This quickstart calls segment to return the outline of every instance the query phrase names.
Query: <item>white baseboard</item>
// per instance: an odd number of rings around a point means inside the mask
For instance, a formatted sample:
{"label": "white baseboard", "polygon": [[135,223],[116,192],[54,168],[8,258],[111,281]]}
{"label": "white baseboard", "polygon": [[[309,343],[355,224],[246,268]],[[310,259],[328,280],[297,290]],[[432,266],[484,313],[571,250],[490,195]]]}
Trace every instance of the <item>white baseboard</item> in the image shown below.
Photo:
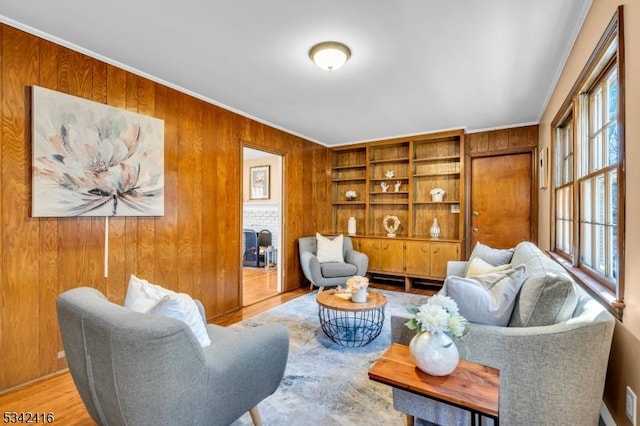
{"label": "white baseboard", "polygon": [[600,416],[606,426],[617,426],[606,405],[603,401],[601,404],[600,412]]}

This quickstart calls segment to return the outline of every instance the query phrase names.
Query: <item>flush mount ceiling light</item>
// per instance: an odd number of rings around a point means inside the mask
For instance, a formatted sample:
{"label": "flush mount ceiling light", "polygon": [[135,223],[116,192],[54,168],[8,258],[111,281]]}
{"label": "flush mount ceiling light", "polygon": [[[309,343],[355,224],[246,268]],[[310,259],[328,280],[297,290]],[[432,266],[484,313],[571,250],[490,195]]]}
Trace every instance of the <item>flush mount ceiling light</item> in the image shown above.
{"label": "flush mount ceiling light", "polygon": [[309,54],[310,58],[321,68],[330,71],[338,69],[350,58],[351,52],[347,46],[341,43],[333,41],[329,41],[325,42],[322,42],[315,45],[310,49]]}

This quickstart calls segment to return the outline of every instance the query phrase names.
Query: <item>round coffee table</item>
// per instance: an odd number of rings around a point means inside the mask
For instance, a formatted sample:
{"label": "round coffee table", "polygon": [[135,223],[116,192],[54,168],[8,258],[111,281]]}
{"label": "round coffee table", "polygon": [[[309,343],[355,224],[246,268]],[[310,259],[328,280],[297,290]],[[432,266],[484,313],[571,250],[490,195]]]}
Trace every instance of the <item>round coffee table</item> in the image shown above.
{"label": "round coffee table", "polygon": [[381,332],[385,316],[384,309],[387,302],[385,295],[372,291],[368,291],[367,301],[363,303],[355,303],[349,299],[345,299],[328,290],[319,292],[317,299],[319,310],[318,314],[322,330],[332,341],[346,347],[360,347],[368,344],[376,338]]}

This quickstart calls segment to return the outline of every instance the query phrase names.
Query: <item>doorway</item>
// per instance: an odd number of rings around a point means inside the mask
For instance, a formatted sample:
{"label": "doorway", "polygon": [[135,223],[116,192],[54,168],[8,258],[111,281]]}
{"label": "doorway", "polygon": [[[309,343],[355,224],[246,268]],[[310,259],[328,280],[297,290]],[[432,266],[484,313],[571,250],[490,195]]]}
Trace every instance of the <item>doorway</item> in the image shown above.
{"label": "doorway", "polygon": [[473,158],[471,162],[471,218],[470,249],[479,241],[488,246],[499,248],[510,248],[522,241],[533,241],[532,212],[532,179],[533,169],[532,152],[514,154]]}
{"label": "doorway", "polygon": [[283,186],[283,156],[243,145],[242,156],[242,188],[241,255],[241,274],[242,306],[248,306],[279,294],[282,290],[282,244],[283,228],[282,224]]}

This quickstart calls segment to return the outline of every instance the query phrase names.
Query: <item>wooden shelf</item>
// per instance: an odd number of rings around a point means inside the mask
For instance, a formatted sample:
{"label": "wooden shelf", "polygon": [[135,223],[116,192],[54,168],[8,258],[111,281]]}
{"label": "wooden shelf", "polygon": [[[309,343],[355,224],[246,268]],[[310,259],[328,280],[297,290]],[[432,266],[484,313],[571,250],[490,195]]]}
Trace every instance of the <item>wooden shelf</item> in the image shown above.
{"label": "wooden shelf", "polygon": [[448,176],[459,176],[461,172],[440,172],[438,173],[427,173],[415,174],[412,176],[416,178],[427,177]]}
{"label": "wooden shelf", "polygon": [[460,161],[460,156],[458,155],[454,155],[456,156],[443,156],[439,157],[421,158],[417,158],[413,160],[414,163],[431,162],[453,162]]}
{"label": "wooden shelf", "polygon": [[339,202],[335,202],[331,203],[334,205],[357,206],[366,206],[366,202],[362,201],[337,201]]}
{"label": "wooden shelf", "polygon": [[371,205],[407,205],[409,204],[408,201],[396,201],[391,200],[387,201],[375,201],[368,203]]}
{"label": "wooden shelf", "polygon": [[456,200],[454,201],[442,201],[438,202],[434,201],[413,201],[413,204],[424,205],[443,205],[441,204],[447,205],[456,204],[460,204],[460,201]]}
{"label": "wooden shelf", "polygon": [[338,166],[336,166],[332,167],[333,170],[338,170],[353,169],[366,168],[366,164],[358,164],[354,165]]}
{"label": "wooden shelf", "polygon": [[409,162],[409,158],[408,157],[405,157],[401,158],[382,159],[370,160],[369,163],[371,164],[375,164],[392,163],[396,162],[399,163],[404,162],[408,163]]}
{"label": "wooden shelf", "polygon": [[359,178],[346,178],[336,179],[332,179],[332,182],[365,182],[366,180],[366,178],[361,178],[357,177]]}
{"label": "wooden shelf", "polygon": [[385,178],[370,178],[369,180],[372,182],[391,181],[396,180],[409,180],[409,177],[404,177],[405,176],[401,177]]}

